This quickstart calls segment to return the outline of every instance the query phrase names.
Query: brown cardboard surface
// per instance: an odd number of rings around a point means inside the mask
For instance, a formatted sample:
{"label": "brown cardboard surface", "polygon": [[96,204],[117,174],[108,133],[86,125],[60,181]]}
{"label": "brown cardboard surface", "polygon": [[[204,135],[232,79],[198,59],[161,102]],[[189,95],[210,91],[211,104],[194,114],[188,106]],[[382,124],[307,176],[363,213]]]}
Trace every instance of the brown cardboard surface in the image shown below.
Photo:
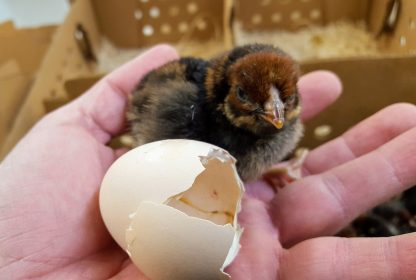
{"label": "brown cardboard surface", "polygon": [[66,91],[68,96],[71,100],[76,98],[85,92],[103,77],[102,75],[94,75],[90,77],[84,77],[76,79],[72,79],[67,81],[64,83],[64,87]]}
{"label": "brown cardboard surface", "polygon": [[325,0],[324,3],[325,24],[341,20],[350,20],[355,21],[365,19],[367,19],[368,14],[370,5],[370,0]]}
{"label": "brown cardboard surface", "polygon": [[136,22],[134,16],[134,12],[137,6],[136,2],[141,2],[134,0],[124,0],[122,5],[117,4],[118,1],[103,0],[105,1],[96,0],[98,1],[93,1],[93,5],[96,15],[97,23],[101,32],[111,40],[115,44],[121,47],[131,47],[140,45],[139,37],[136,35],[137,31]]}
{"label": "brown cardboard surface", "polygon": [[375,34],[381,38],[381,45],[384,49],[398,53],[409,54],[416,54],[416,1],[412,0],[402,0],[397,3],[401,4],[398,14],[399,15],[395,24],[393,32],[389,32],[384,29],[386,18],[388,18],[389,12],[388,8],[389,6],[390,0],[379,0],[377,1],[373,1],[371,6],[369,22],[369,29]]}
{"label": "brown cardboard surface", "polygon": [[295,30],[312,24],[319,25],[341,20],[351,20],[353,21],[365,19],[367,17],[370,0],[312,0],[304,1],[286,0],[280,1],[264,0],[260,1],[242,0],[236,0],[236,19],[243,23],[243,28],[248,31],[261,30],[276,30],[280,29],[291,30]]}
{"label": "brown cardboard surface", "polygon": [[[1,64],[13,58],[17,61],[23,73],[34,74],[39,67],[46,51],[50,44],[54,31],[55,33],[56,26],[49,26],[37,28],[19,29],[14,29],[13,25],[7,25],[6,26],[7,31],[0,32],[0,64]],[[30,46],[30,51],[28,51],[28,46]],[[2,27],[0,30],[4,30]]]}
{"label": "brown cardboard surface", "polygon": [[55,26],[49,26],[37,28],[21,29],[15,29],[12,22],[7,22],[0,25],[0,115],[0,147],[2,147],[6,137],[9,133],[21,107],[26,97],[34,76],[41,63],[43,57],[48,47],[55,30]]}
{"label": "brown cardboard surface", "polygon": [[21,71],[19,66],[16,60],[12,59],[9,60],[2,64],[0,64],[0,79],[4,79],[9,77],[14,76],[20,73]]}
{"label": "brown cardboard surface", "polygon": [[224,0],[224,17],[223,22],[224,42],[224,49],[228,49],[232,48],[233,44],[232,24],[233,16],[233,6],[234,0]]}
{"label": "brown cardboard surface", "polygon": [[[266,0],[259,1],[243,0],[235,0],[235,19],[240,23],[243,30],[251,32],[259,31],[282,30],[294,31],[306,26],[327,24],[342,20],[355,21],[365,21],[370,31],[377,35],[381,30],[385,20],[388,6],[391,0],[309,0],[305,1],[287,0],[278,1]],[[411,54],[416,54],[416,1],[412,0],[400,0],[401,6],[401,10],[396,28],[393,34],[384,34],[381,39],[381,43],[386,52]]]}
{"label": "brown cardboard surface", "polygon": [[388,4],[391,0],[379,0],[375,1],[371,1],[368,20],[368,27],[371,32],[375,35],[379,34],[383,27],[385,18],[387,11]]}
{"label": "brown cardboard surface", "polygon": [[277,29],[296,30],[302,27],[312,24],[323,24],[325,20],[324,8],[325,0],[296,1],[287,0],[281,1],[264,0],[262,1],[240,0],[235,0],[235,19],[243,24],[242,28],[248,31],[261,30],[273,30]]}
{"label": "brown cardboard surface", "polygon": [[43,105],[45,109],[46,112],[50,112],[55,110],[62,106],[64,106],[67,102],[68,104],[68,99],[64,97],[53,97],[55,98],[50,98],[46,100],[43,101]]}
{"label": "brown cardboard surface", "polygon": [[0,78],[0,144],[0,148],[5,140],[7,134],[9,133],[13,123],[17,115],[17,111],[23,102],[28,91],[31,81],[31,77],[27,75],[21,74],[16,74],[12,75],[8,75],[7,77]]}
{"label": "brown cardboard surface", "polygon": [[85,30],[88,32],[92,46],[96,49],[99,43],[99,35],[93,10],[89,0],[77,0],[72,6],[71,11],[66,20],[66,24],[61,25],[57,31],[47,54],[44,59],[37,79],[23,105],[22,106],[10,132],[0,152],[1,159],[32,126],[38,120],[45,114],[44,100],[48,98],[66,98],[66,93],[63,87],[63,81],[70,78],[87,75],[94,72],[94,65],[85,61],[74,39],[77,24],[82,24]]}
{"label": "brown cardboard surface", "polygon": [[302,71],[306,73],[313,70],[322,69],[327,69],[333,71],[338,74],[342,81],[344,86],[344,92],[340,99],[333,105],[313,120],[308,123],[305,138],[302,144],[309,147],[315,147],[323,142],[315,138],[313,134],[313,130],[320,125],[330,125],[334,131],[327,140],[335,137],[343,133],[346,129],[383,108],[391,104],[399,102],[407,102],[416,104],[416,80],[415,76],[416,62],[416,57],[391,57],[393,58],[375,59],[350,59],[341,61],[337,60],[306,63],[302,65]]}
{"label": "brown cardboard surface", "polygon": [[14,31],[15,30],[14,25],[12,21],[5,21],[7,22],[0,23],[0,35],[8,34]]}
{"label": "brown cardboard surface", "polygon": [[[200,0],[196,1],[188,0],[180,0],[170,1],[156,0],[148,1],[124,0],[121,6],[119,1],[113,0],[92,0],[97,15],[97,19],[101,32],[117,46],[126,48],[143,47],[162,42],[175,43],[182,41],[189,41],[190,39],[198,41],[206,41],[210,39],[224,36],[223,30],[224,24],[224,14],[227,6],[228,0]],[[146,30],[152,33],[146,36]],[[227,12],[231,12],[230,8]]]}

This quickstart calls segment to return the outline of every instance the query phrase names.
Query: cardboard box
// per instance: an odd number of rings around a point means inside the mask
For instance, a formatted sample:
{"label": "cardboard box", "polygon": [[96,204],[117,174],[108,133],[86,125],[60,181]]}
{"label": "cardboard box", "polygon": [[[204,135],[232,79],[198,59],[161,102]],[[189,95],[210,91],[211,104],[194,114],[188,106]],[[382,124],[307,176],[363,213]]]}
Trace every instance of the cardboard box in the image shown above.
{"label": "cardboard box", "polygon": [[[260,1],[242,0],[180,0],[176,1],[150,0],[146,1],[128,0],[122,2],[113,0],[78,0],[73,3],[71,11],[64,23],[59,29],[43,63],[38,78],[25,102],[1,152],[0,158],[5,155],[33,124],[49,110],[58,107],[78,95],[87,83],[79,83],[79,79],[85,79],[90,82],[101,75],[97,53],[105,38],[118,48],[143,48],[162,42],[177,44],[182,42],[197,48],[196,42],[201,42],[205,52],[207,48],[204,43],[214,40],[223,49],[231,48],[233,39],[230,20],[242,22],[244,28],[249,31],[280,29],[295,30],[311,24],[327,24],[343,19],[351,21],[364,20],[376,39],[382,41],[386,55],[380,57],[319,60],[306,61],[301,64],[304,73],[317,69],[330,69],[340,75],[345,87],[344,95],[336,104],[316,119],[309,123],[304,144],[312,147],[338,135],[347,128],[389,104],[404,101],[416,103],[416,79],[414,75],[416,63],[415,51],[416,47],[415,34],[416,2],[412,0],[401,0],[399,9],[392,7],[390,0],[285,0],[280,1],[264,0]],[[331,125],[333,132],[324,139],[316,139],[313,132],[318,125]],[[393,21],[386,27],[386,18],[391,20],[393,13],[397,13]],[[79,87],[73,91],[71,87]]]}

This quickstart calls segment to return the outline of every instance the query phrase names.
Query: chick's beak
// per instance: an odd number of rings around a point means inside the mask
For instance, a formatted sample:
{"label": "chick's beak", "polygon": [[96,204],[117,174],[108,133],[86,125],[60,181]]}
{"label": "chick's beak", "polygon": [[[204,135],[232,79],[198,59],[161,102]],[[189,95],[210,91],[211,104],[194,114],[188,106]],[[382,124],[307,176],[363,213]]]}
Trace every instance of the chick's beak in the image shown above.
{"label": "chick's beak", "polygon": [[283,126],[285,121],[284,114],[284,104],[280,99],[278,90],[274,87],[272,87],[271,90],[271,94],[272,98],[270,102],[265,106],[266,112],[262,115],[263,119],[264,119],[270,123],[278,129],[281,129]]}
{"label": "chick's beak", "polygon": [[263,119],[264,119],[273,125],[278,129],[280,129],[283,127],[284,123],[284,118],[283,114],[279,113],[279,111],[274,111],[272,112],[266,112],[266,113],[262,115]]}

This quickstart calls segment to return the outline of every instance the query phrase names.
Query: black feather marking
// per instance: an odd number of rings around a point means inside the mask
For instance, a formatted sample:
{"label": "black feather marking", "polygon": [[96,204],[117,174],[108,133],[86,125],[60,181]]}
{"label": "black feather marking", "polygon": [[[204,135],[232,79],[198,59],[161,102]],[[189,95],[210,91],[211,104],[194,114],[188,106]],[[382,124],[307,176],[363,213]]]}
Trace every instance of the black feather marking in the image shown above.
{"label": "black feather marking", "polygon": [[231,87],[230,86],[225,75],[224,74],[222,79],[215,84],[213,89],[216,94],[215,95],[215,102],[219,103],[223,103],[230,90]]}

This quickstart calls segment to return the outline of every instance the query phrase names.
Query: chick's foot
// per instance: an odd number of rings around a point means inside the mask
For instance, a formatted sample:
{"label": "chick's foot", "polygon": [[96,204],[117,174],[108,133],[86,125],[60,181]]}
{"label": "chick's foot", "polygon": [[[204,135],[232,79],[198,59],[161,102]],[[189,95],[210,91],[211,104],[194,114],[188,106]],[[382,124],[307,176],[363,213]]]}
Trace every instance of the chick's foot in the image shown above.
{"label": "chick's foot", "polygon": [[262,176],[264,181],[265,181],[277,192],[279,188],[282,188],[287,185],[301,178],[302,178],[302,167],[308,153],[308,149],[304,148],[299,148],[296,152],[293,158],[287,161],[282,162],[275,165],[265,172]]}

